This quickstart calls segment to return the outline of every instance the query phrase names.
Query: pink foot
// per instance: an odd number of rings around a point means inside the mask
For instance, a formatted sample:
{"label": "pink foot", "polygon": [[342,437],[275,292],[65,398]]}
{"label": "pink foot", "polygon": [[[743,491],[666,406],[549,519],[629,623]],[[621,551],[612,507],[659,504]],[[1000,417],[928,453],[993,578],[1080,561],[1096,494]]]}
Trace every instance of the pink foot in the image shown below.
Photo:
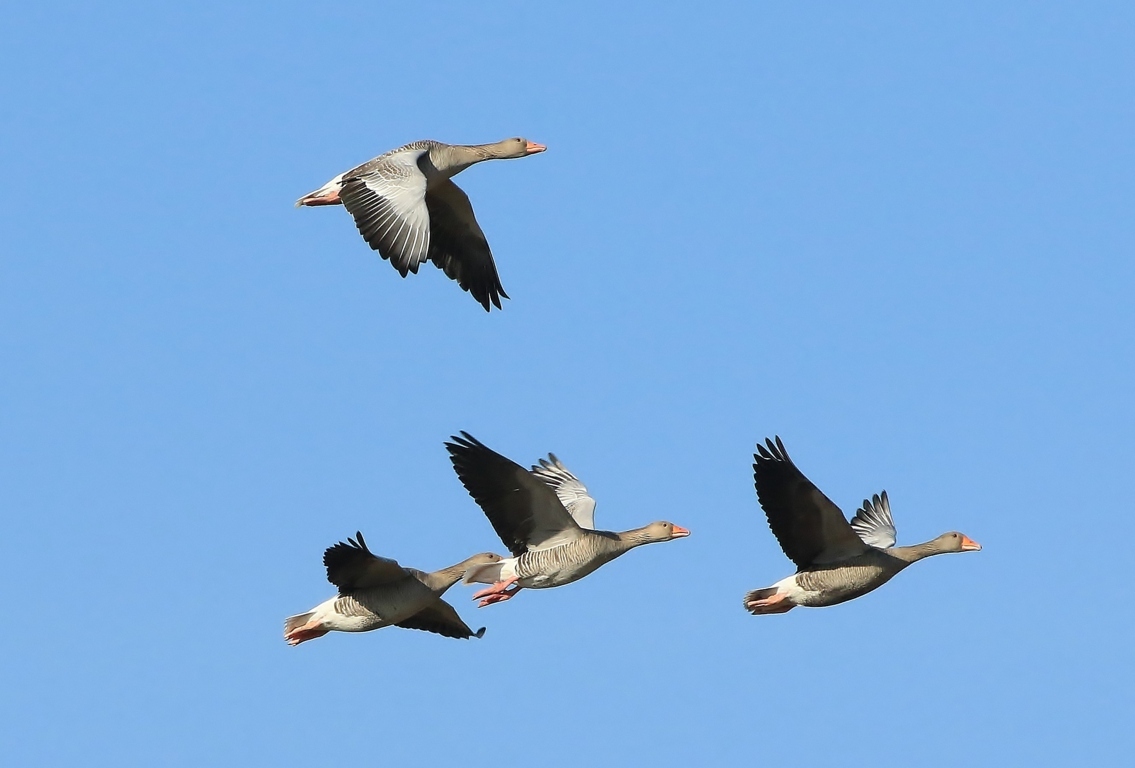
{"label": "pink foot", "polygon": [[783,593],[777,593],[768,597],[748,602],[746,606],[749,611],[755,615],[764,614],[769,614],[784,613],[795,607],[795,604],[787,600],[788,595]]}
{"label": "pink foot", "polygon": [[492,604],[506,601],[512,598],[518,592],[523,588],[519,586],[516,586],[511,589],[507,589],[499,592],[494,592],[487,595],[481,600],[478,607],[482,608]]}
{"label": "pink foot", "polygon": [[329,630],[323,629],[317,624],[313,625],[309,623],[294,629],[285,635],[285,640],[289,645],[294,646],[309,640],[321,637],[329,632]]}
{"label": "pink foot", "polygon": [[296,205],[309,206],[315,206],[338,205],[342,203],[338,191],[333,191],[321,196],[309,196],[301,199]]}
{"label": "pink foot", "polygon": [[478,591],[473,595],[473,599],[477,599],[505,592],[507,589],[518,581],[518,577],[513,577],[503,581],[497,582],[485,589]]}

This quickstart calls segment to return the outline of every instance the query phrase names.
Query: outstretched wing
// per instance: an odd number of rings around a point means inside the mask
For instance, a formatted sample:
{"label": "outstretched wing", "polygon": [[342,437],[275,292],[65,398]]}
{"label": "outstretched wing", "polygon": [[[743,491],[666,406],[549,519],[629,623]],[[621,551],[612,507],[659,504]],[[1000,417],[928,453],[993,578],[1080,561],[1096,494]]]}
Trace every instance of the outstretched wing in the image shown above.
{"label": "outstretched wing", "polygon": [[328,580],[339,589],[340,594],[347,594],[351,592],[389,584],[408,577],[408,573],[394,560],[374,555],[367,546],[361,532],[357,532],[354,539],[349,538],[346,543],[340,542],[326,550],[323,558]]}
{"label": "outstretched wing", "polygon": [[539,459],[539,466],[532,466],[532,473],[553,490],[560,501],[578,525],[582,528],[594,530],[594,514],[596,503],[583,483],[566,468],[554,454],[549,453],[548,459]]}
{"label": "outstretched wing", "polygon": [[445,444],[459,479],[486,515],[504,544],[516,557],[531,549],[540,549],[555,546],[579,535],[581,529],[551,489],[527,470],[509,459],[491,450],[467,433],[463,432]]}
{"label": "outstretched wing", "polygon": [[418,165],[418,159],[429,151],[427,147],[405,147],[386,154],[345,174],[339,198],[353,218],[360,233],[369,245],[394,266],[404,278],[408,272],[417,272],[419,267],[428,257],[430,249],[430,215],[425,201],[427,180]]}
{"label": "outstretched wing", "polygon": [[454,608],[443,600],[438,600],[407,619],[397,622],[397,626],[431,632],[455,639],[466,639],[472,637],[481,638],[485,631],[484,627],[474,632],[459,616]]}
{"label": "outstretched wing", "polygon": [[758,443],[753,465],[755,484],[759,501],[766,514],[769,525],[786,555],[800,568],[839,561],[867,551],[867,547],[851,527],[838,507],[801,473],[789,457],[780,439],[776,436],[775,443],[767,438],[764,445]]}
{"label": "outstretched wing", "polygon": [[500,310],[502,297],[508,298],[501,284],[489,245],[476,219],[467,195],[449,179],[431,188],[425,198],[430,220],[431,238],[428,256],[431,261],[477,300],[486,311],[490,311],[490,302]]}
{"label": "outstretched wing", "polygon": [[889,548],[895,545],[897,534],[890,508],[886,490],[881,495],[875,494],[872,500],[864,500],[862,505],[850,523],[853,529],[863,542],[871,546],[883,549]]}

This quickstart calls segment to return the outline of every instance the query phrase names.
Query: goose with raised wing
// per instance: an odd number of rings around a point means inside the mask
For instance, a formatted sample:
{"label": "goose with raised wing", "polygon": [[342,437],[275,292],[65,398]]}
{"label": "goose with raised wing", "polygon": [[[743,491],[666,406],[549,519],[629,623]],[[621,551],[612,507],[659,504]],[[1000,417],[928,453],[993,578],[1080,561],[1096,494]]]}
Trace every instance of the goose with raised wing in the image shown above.
{"label": "goose with raised wing", "polygon": [[354,538],[337,544],[325,550],[324,559],[328,580],[338,588],[338,595],[320,604],[308,612],[286,618],[284,639],[293,646],[322,636],[332,631],[363,632],[394,625],[405,628],[423,630],[458,639],[483,636],[485,629],[472,630],[441,596],[471,567],[499,562],[502,556],[491,553],[478,554],[452,566],[430,573],[401,566],[394,560],[374,555],[369,549],[361,533],[357,532]]}
{"label": "goose with raised wing", "polygon": [[481,607],[511,599],[521,588],[544,589],[574,582],[637,546],[689,536],[689,530],[663,520],[622,533],[593,530],[595,502],[583,484],[553,454],[529,470],[488,448],[464,431],[446,443],[456,473],[513,556],[494,563],[476,565],[465,571],[464,582],[492,584],[474,595]]}
{"label": "goose with raised wing", "polygon": [[804,476],[788,455],[780,438],[757,445],[753,468],[758,501],[766,514],[769,525],[784,552],[797,566],[797,573],[767,588],[750,591],[743,599],[744,608],[755,615],[784,613],[797,606],[818,607],[834,605],[859,597],[879,587],[912,563],[932,555],[981,550],[981,546],[960,532],[949,532],[922,544],[895,548],[896,533],[886,492],[865,501],[850,523],[838,507]]}
{"label": "goose with raised wing", "polygon": [[494,159],[509,159],[525,157],[545,151],[546,147],[522,138],[511,138],[488,145],[452,145],[430,140],[417,141],[395,149],[337,176],[320,188],[298,199],[296,206],[343,205],[352,216],[363,239],[405,277],[410,272],[415,273],[427,259],[440,268],[489,311],[491,304],[501,309],[501,297],[509,298],[502,287],[488,242],[477,221],[467,195],[449,179],[477,162]]}

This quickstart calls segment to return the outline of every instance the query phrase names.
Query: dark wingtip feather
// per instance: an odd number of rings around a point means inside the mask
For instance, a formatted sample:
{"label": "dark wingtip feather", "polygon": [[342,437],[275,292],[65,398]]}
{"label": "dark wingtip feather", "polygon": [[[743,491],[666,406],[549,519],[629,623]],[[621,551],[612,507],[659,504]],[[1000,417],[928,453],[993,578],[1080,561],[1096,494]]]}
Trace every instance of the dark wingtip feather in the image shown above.
{"label": "dark wingtip feather", "polygon": [[786,462],[790,461],[786,450],[779,436],[774,436],[775,440],[766,437],[763,445],[759,441],[756,447],[758,452],[754,454],[754,459],[757,463],[764,462],[775,461]]}
{"label": "dark wingtip feather", "polygon": [[347,542],[338,542],[325,550],[323,557],[323,563],[325,567],[330,567],[332,563],[340,560],[342,556],[356,550],[361,550],[369,553],[365,546],[365,544],[361,546],[354,539],[349,537]]}
{"label": "dark wingtip feather", "polygon": [[354,538],[348,537],[347,542],[339,542],[325,550],[323,557],[323,564],[327,572],[327,580],[334,585],[340,586],[333,578],[333,573],[343,565],[345,561],[350,561],[360,552],[373,556],[366,544],[361,533],[357,531]]}
{"label": "dark wingtip feather", "polygon": [[359,549],[368,554],[371,554],[368,546],[366,543],[361,531],[356,531],[354,545]]}
{"label": "dark wingtip feather", "polygon": [[462,430],[458,435],[451,435],[448,441],[444,443],[447,450],[455,460],[460,455],[472,450],[481,449],[486,449],[486,446],[466,431]]}
{"label": "dark wingtip feather", "polygon": [[473,633],[473,637],[480,639],[484,636],[487,627],[483,627]]}

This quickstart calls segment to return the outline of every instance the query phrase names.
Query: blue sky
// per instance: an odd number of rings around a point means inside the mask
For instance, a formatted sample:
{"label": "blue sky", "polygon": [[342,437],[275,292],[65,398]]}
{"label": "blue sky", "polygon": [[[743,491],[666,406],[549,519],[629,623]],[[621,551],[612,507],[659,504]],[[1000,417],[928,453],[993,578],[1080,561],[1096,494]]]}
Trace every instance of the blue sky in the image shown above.
{"label": "blue sky", "polygon": [[[392,9],[373,4],[23,4],[5,9],[0,27],[0,172],[0,583],[9,610],[0,641],[2,744],[13,765],[294,765],[345,761],[381,764],[720,765],[1119,765],[1132,750],[1131,478],[1135,419],[1135,225],[1135,12],[1128,3],[743,4],[422,4]],[[484,639],[465,643],[397,629],[285,646],[280,622],[331,595],[320,562],[323,548],[361,529],[376,552],[434,570],[501,543],[453,474],[441,442],[461,428],[523,464],[554,450],[596,495],[598,525],[619,531],[663,517],[693,530],[691,538],[637,550],[579,583],[478,611],[460,585],[448,595]],[[404,281],[362,242],[342,209],[293,209],[293,201],[340,171],[412,139],[476,144],[518,134],[546,144],[549,152],[522,161],[481,165],[462,175],[512,301],[488,315],[434,268]],[[792,572],[765,524],[750,483],[753,443],[779,433],[802,469],[850,515],[863,497],[887,489],[903,544],[959,529],[985,545],[980,554],[930,559],[869,596],[836,608],[751,618],[739,598]]]}

